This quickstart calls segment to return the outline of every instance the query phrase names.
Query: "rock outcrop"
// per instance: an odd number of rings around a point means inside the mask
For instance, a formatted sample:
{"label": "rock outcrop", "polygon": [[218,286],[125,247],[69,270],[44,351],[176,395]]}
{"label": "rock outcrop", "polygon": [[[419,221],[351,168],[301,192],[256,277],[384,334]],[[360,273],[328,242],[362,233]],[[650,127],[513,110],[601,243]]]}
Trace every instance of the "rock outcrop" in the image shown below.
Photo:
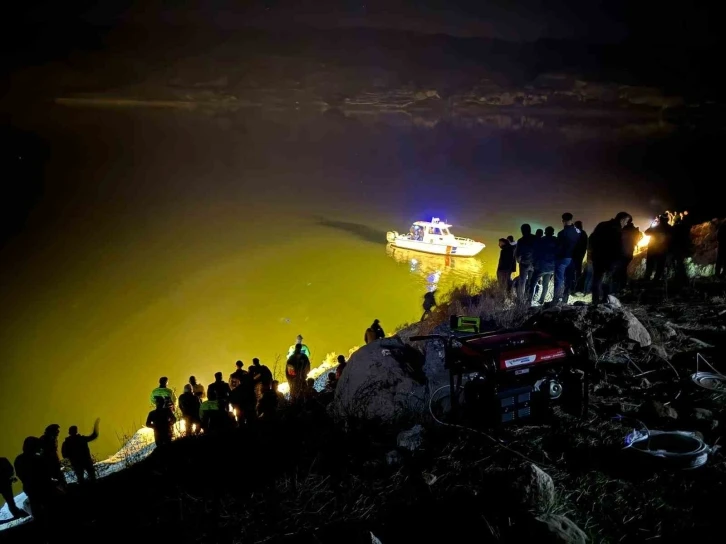
{"label": "rock outcrop", "polygon": [[376,341],[359,348],[349,359],[348,364],[337,385],[334,398],[330,409],[333,416],[343,418],[350,417],[391,421],[410,412],[420,412],[425,406],[426,391],[425,380],[422,370],[423,358],[420,352],[405,344],[397,336]]}

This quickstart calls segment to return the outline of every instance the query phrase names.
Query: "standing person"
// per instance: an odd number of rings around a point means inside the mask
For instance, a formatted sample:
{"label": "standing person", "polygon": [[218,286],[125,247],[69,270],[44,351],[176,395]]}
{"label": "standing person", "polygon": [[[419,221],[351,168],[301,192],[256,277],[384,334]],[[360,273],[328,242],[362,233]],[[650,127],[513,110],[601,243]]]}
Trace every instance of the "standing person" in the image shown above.
{"label": "standing person", "polygon": [[424,313],[422,314],[421,321],[431,314],[432,310],[437,304],[435,297],[436,290],[426,292],[423,298],[423,305]]}
{"label": "standing person", "polygon": [[45,428],[44,434],[40,437],[41,443],[41,453],[47,465],[50,474],[61,486],[65,486],[66,481],[62,471],[60,459],[58,452],[58,439],[60,432],[60,426],[57,424],[51,424]]}
{"label": "standing person", "polygon": [[536,286],[540,278],[542,279],[542,290],[538,301],[540,305],[544,304],[547,293],[555,268],[555,264],[558,247],[558,243],[557,239],[554,235],[554,227],[549,226],[544,230],[545,234],[538,242],[535,249],[535,267],[530,289],[530,300],[534,295]]}
{"label": "standing person", "polygon": [[159,386],[152,390],[150,397],[151,403],[152,405],[156,405],[159,398],[163,399],[169,407],[173,410],[177,400],[174,391],[168,387],[168,377],[161,377],[159,380]]}
{"label": "standing person", "polygon": [[16,505],[12,488],[12,484],[17,480],[13,466],[8,459],[4,457],[0,457],[0,496],[4,499],[13,518],[11,519],[24,518],[29,514]]}
{"label": "standing person", "polygon": [[544,233],[543,229],[540,228],[535,231],[535,236],[537,239],[541,239],[544,235]]}
{"label": "standing person", "polygon": [[573,262],[574,276],[572,290],[579,292],[583,292],[584,287],[583,274],[583,262],[586,256],[588,245],[588,236],[583,227],[582,221],[575,221],[574,224],[576,228],[580,231],[580,237],[573,252]]}
{"label": "standing person", "polygon": [[676,216],[675,221],[671,229],[672,237],[670,246],[673,268],[676,280],[682,283],[688,281],[688,277],[685,260],[692,255],[691,228],[691,222],[687,211]]}
{"label": "standing person", "polygon": [[592,304],[596,305],[607,299],[607,295],[613,291],[613,275],[624,258],[624,250],[622,230],[633,218],[626,212],[620,212],[613,218],[598,224],[590,236],[589,247],[592,257],[593,270],[592,289]]}
{"label": "standing person", "polygon": [[253,376],[253,388],[256,401],[255,402],[255,406],[257,405],[266,391],[270,389],[273,377],[271,372],[267,366],[261,364],[259,358],[253,358],[253,363],[250,371],[254,370]]}
{"label": "standing person", "polygon": [[525,298],[525,294],[530,283],[534,272],[534,251],[537,238],[533,235],[529,224],[523,224],[520,229],[523,236],[517,242],[514,254],[519,267],[519,275],[517,278],[517,293],[519,301],[523,302]]}
{"label": "standing person", "polygon": [[156,408],[148,414],[146,422],[146,427],[153,429],[154,433],[156,447],[159,447],[171,443],[173,435],[173,426],[176,422],[176,418],[164,398],[159,398],[156,403]]}
{"label": "standing person", "polygon": [[200,407],[202,403],[201,398],[193,393],[191,384],[184,385],[184,393],[178,398],[179,407],[183,421],[185,425],[185,435],[190,436],[193,434],[198,434],[201,429]]}
{"label": "standing person", "polygon": [[726,266],[726,220],[722,220],[717,231],[717,254],[715,268],[715,275],[718,277],[724,277],[724,270]]}
{"label": "standing person", "polygon": [[669,220],[668,215],[664,214],[658,217],[657,223],[646,230],[645,234],[650,237],[647,248],[646,261],[645,279],[649,281],[655,272],[654,280],[658,281],[663,278],[665,271],[666,260],[670,247],[672,228],[668,222]]}
{"label": "standing person", "polygon": [[218,402],[220,410],[227,412],[229,411],[229,399],[231,391],[228,383],[224,381],[222,372],[217,372],[215,375],[215,382],[208,385],[207,392],[207,396],[209,400],[213,400]]}
{"label": "standing person", "polygon": [[499,241],[500,253],[497,271],[497,277],[500,288],[504,290],[508,290],[512,280],[512,275],[516,266],[516,262],[514,258],[514,251],[515,247],[510,244],[508,240],[504,238],[500,238]]}
{"label": "standing person", "polygon": [[221,430],[228,428],[230,421],[228,417],[228,413],[220,409],[220,404],[215,400],[206,399],[202,404],[200,408],[200,415],[202,428],[205,433]]}
{"label": "standing person", "polygon": [[[517,273],[517,262],[516,257],[514,252],[516,248],[517,243],[513,236],[514,235],[508,235],[506,239],[513,248],[512,253],[512,265],[511,269],[513,274]],[[512,291],[514,282],[511,276],[508,287],[508,292],[511,296]]]}
{"label": "standing person", "polygon": [[193,394],[199,398],[203,403],[205,396],[205,390],[204,385],[197,383],[195,376],[189,376],[189,385],[191,386]]}
{"label": "standing person", "polygon": [[312,355],[307,345],[303,343],[303,338],[301,334],[296,337],[296,343],[289,348],[287,353],[288,358],[293,354],[295,350],[295,346],[301,345],[301,349],[303,354],[305,354],[308,358]]}
{"label": "standing person", "polygon": [[259,358],[253,358],[253,364],[252,366],[256,371],[254,378],[255,382],[261,384],[265,389],[269,389],[271,386],[273,378],[272,373],[266,365],[262,365]]}
{"label": "standing person", "polygon": [[88,443],[98,438],[100,420],[98,417],[94,423],[93,431],[91,435],[85,436],[78,434],[78,429],[76,425],[69,427],[69,436],[64,440],[61,451],[64,458],[68,459],[75,474],[79,484],[83,484],[85,480],[84,476],[87,473],[89,481],[93,482],[97,479],[93,461]]}
{"label": "standing person", "polygon": [[623,229],[622,232],[624,248],[624,258],[623,262],[618,268],[615,279],[618,286],[620,288],[626,287],[628,283],[628,268],[634,257],[635,249],[643,235],[639,230],[639,228],[634,226],[631,220]]}
{"label": "standing person", "polygon": [[287,360],[286,369],[286,375],[290,390],[290,397],[293,402],[300,400],[306,389],[306,385],[307,375],[310,370],[310,362],[307,356],[302,352],[302,348],[299,343],[295,348],[293,355]]}
{"label": "standing person", "polygon": [[237,369],[230,375],[230,381],[235,378],[240,383],[247,372],[243,368],[244,364],[241,360],[237,360],[235,364]]}
{"label": "standing person", "polygon": [[27,437],[23,444],[23,452],[15,460],[14,465],[16,474],[23,484],[23,490],[29,499],[31,514],[36,521],[44,524],[52,513],[54,499],[58,496],[59,491],[50,469],[42,454],[43,441],[35,437]]}
{"label": "standing person", "polygon": [[345,358],[342,354],[337,356],[337,360],[338,364],[336,368],[335,375],[336,373],[336,380],[339,380],[341,376],[347,365],[347,363]]}
{"label": "standing person", "polygon": [[580,241],[580,231],[573,225],[573,215],[568,212],[562,214],[563,229],[557,234],[558,246],[557,255],[555,265],[555,270],[554,301],[557,303],[563,303],[567,304],[574,277],[574,272],[573,257],[575,249]]}
{"label": "standing person", "polygon": [[264,393],[257,406],[257,415],[258,419],[266,423],[277,419],[277,412],[279,404],[278,393],[272,387]]}

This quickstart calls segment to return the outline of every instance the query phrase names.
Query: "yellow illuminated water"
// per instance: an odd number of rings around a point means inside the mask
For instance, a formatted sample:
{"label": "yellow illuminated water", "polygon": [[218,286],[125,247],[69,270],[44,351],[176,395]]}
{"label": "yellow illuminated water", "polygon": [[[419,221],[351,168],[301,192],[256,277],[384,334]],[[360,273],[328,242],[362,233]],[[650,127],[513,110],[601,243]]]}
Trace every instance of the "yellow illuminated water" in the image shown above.
{"label": "yellow illuminated water", "polygon": [[[236,360],[258,357],[281,378],[284,353],[301,333],[317,365],[331,352],[344,353],[363,342],[364,331],[376,317],[388,332],[421,316],[422,295],[432,287],[443,291],[463,282],[476,281],[496,268],[498,237],[516,233],[520,222],[556,225],[565,206],[590,225],[619,211],[616,196],[604,194],[574,210],[582,195],[570,189],[584,172],[540,169],[523,170],[520,153],[509,156],[501,149],[477,149],[468,136],[341,124],[339,120],[281,124],[192,118],[180,113],[72,111],[57,107],[22,121],[22,129],[38,133],[50,146],[43,197],[31,215],[25,230],[0,252],[0,381],[2,385],[0,455],[14,459],[27,435],[40,435],[47,424],[74,425],[89,433],[96,416],[101,418],[101,436],[91,449],[102,458],[118,449],[120,434],[137,430],[148,412],[149,393],[163,374],[179,392],[192,373],[206,385],[217,370],[229,375]],[[412,221],[436,215],[453,223],[455,234],[485,241],[487,249],[471,261],[424,255],[385,247],[385,230],[406,231]],[[533,188],[551,181],[553,198],[544,201]],[[484,161],[471,166],[478,155]]]}

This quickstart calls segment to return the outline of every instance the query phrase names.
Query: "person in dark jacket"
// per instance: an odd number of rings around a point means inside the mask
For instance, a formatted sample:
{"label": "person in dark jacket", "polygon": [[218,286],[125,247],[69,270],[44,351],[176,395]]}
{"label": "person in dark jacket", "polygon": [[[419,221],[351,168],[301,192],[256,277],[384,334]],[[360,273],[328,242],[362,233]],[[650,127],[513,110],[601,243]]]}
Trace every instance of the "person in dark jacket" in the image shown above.
{"label": "person in dark jacket", "polygon": [[218,402],[220,410],[227,412],[229,411],[229,398],[231,391],[228,383],[224,381],[222,372],[217,372],[215,375],[215,382],[208,385],[207,392],[207,396],[209,400],[214,400]]}
{"label": "person in dark jacket", "polygon": [[185,435],[188,436],[199,433],[201,429],[200,408],[202,403],[201,398],[192,392],[192,387],[189,383],[184,386],[184,392],[179,397],[178,402],[181,415],[185,425]]}
{"label": "person in dark jacket", "polygon": [[342,355],[338,355],[337,360],[338,364],[336,368],[335,375],[336,373],[336,380],[339,380],[343,373],[347,364],[345,357],[341,354]]}
{"label": "person in dark jacket", "polygon": [[66,481],[62,471],[60,459],[58,452],[58,439],[60,432],[60,426],[57,424],[52,424],[47,426],[43,434],[40,438],[42,446],[42,455],[48,465],[51,476],[62,486],[66,485]]}
{"label": "person in dark jacket", "polygon": [[253,358],[253,363],[252,368],[257,369],[254,378],[255,382],[261,383],[266,389],[270,389],[273,379],[272,373],[267,366],[261,364],[259,358]]}
{"label": "person in dark jacket", "polygon": [[432,310],[437,304],[435,297],[436,290],[426,292],[423,298],[423,305],[424,313],[422,314],[421,321],[431,314]]}
{"label": "person in dark jacket", "polygon": [[95,420],[92,435],[85,436],[78,434],[78,429],[76,425],[69,428],[69,436],[64,440],[61,451],[64,458],[68,459],[73,469],[79,484],[83,484],[85,480],[85,475],[87,472],[89,481],[94,482],[96,479],[96,474],[89,446],[88,444],[97,438],[99,433],[100,418]]}
{"label": "person in dark jacket", "polygon": [[670,246],[672,234],[672,228],[668,223],[668,216],[664,214],[659,217],[656,224],[652,226],[645,231],[645,235],[650,237],[647,248],[645,278],[648,282],[653,277],[654,281],[659,281],[664,277],[666,261]]}
{"label": "person in dark jacket", "polygon": [[692,224],[687,211],[676,216],[675,222],[671,230],[672,234],[670,249],[672,260],[672,266],[676,280],[682,283],[688,281],[688,277],[685,260],[692,255],[691,228]]}
{"label": "person in dark jacket", "polygon": [[291,401],[295,402],[301,400],[306,390],[306,384],[307,376],[310,370],[310,362],[307,356],[303,353],[299,344],[295,348],[293,355],[287,360],[286,367],[286,375],[289,385]]}
{"label": "person in dark jacket", "polygon": [[622,230],[633,218],[626,212],[619,212],[613,219],[599,223],[589,237],[589,251],[591,255],[593,267],[592,292],[592,304],[596,305],[606,299],[608,294],[614,293],[613,280],[613,275],[616,271],[619,264],[625,258],[623,241]]}
{"label": "person in dark jacket", "polygon": [[541,239],[544,235],[544,233],[543,229],[540,228],[535,231],[535,236],[537,239]]}
{"label": "person in dark jacket", "polygon": [[715,275],[718,277],[724,277],[724,270],[726,266],[726,220],[722,220],[717,231],[717,254],[715,268]]}
{"label": "person in dark jacket", "polygon": [[519,275],[517,279],[517,290],[518,298],[523,302],[534,272],[534,251],[537,238],[533,235],[529,224],[522,224],[521,229],[522,236],[517,242],[514,255],[516,260],[519,265]]}
{"label": "person in dark jacket", "polygon": [[381,339],[385,338],[385,333],[378,319],[375,319],[370,328],[374,331],[376,338],[377,339]]}
{"label": "person in dark jacket", "polygon": [[253,384],[253,390],[255,398],[255,408],[266,390],[270,389],[273,377],[271,372],[267,366],[261,364],[259,358],[253,358],[253,363],[250,368]]}
{"label": "person in dark jacket", "polygon": [[622,230],[624,249],[624,260],[618,267],[615,279],[617,286],[620,288],[627,286],[628,280],[628,268],[634,257],[635,249],[643,235],[637,226],[636,228],[631,220]]}
{"label": "person in dark jacket", "polygon": [[554,235],[554,227],[548,226],[544,232],[544,236],[538,240],[535,249],[535,267],[530,289],[530,299],[534,296],[535,289],[540,277],[542,280],[542,290],[538,300],[539,304],[544,304],[551,280],[554,273],[556,256],[558,247],[558,243],[557,239]]}
{"label": "person in dark jacket", "polygon": [[504,238],[500,238],[499,241],[500,253],[497,271],[497,277],[500,288],[508,290],[510,286],[513,272],[515,267],[514,252],[515,247],[510,244],[508,240]]}
{"label": "person in dark jacket", "polygon": [[148,414],[146,422],[146,427],[153,429],[154,433],[156,447],[159,447],[171,443],[173,435],[173,426],[176,422],[176,418],[168,405],[163,398],[157,400],[156,408]]}
{"label": "person in dark jacket", "polygon": [[272,387],[264,393],[257,406],[257,417],[264,423],[277,420],[277,414],[279,406],[279,399],[277,393]]}
{"label": "person in dark jacket", "polygon": [[243,368],[244,364],[241,360],[237,360],[235,364],[237,369],[230,375],[230,380],[235,379],[239,382],[241,382],[243,378],[247,373]]}
{"label": "person in dark jacket", "polygon": [[574,224],[576,228],[580,231],[580,237],[576,246],[573,252],[573,264],[574,276],[572,289],[575,291],[584,291],[583,271],[584,265],[583,261],[585,260],[588,244],[588,236],[583,227],[582,221],[575,221]]}
{"label": "person in dark jacket", "polygon": [[[517,243],[512,235],[508,235],[506,239],[512,247],[512,262],[511,269],[513,274],[517,273],[517,261],[514,252],[516,248]],[[511,294],[513,287],[513,279],[511,276],[508,287],[509,294]]]}
{"label": "person in dark jacket", "polygon": [[578,243],[580,243],[580,231],[573,225],[573,215],[567,212],[562,215],[563,228],[557,235],[558,246],[556,259],[554,276],[555,280],[554,287],[554,295],[553,300],[557,303],[568,302],[569,294],[574,278],[573,256]]}
{"label": "person in dark jacket", "polygon": [[60,493],[57,486],[52,469],[42,455],[43,441],[36,437],[27,437],[23,444],[23,452],[15,460],[14,465],[16,474],[23,484],[23,489],[29,500],[31,513],[34,519],[42,524],[46,522],[52,511],[54,501]]}
{"label": "person in dark jacket", "polygon": [[0,495],[7,505],[10,512],[14,519],[27,517],[28,513],[23,510],[16,505],[12,488],[12,484],[17,480],[13,466],[8,459],[4,457],[0,457]]}

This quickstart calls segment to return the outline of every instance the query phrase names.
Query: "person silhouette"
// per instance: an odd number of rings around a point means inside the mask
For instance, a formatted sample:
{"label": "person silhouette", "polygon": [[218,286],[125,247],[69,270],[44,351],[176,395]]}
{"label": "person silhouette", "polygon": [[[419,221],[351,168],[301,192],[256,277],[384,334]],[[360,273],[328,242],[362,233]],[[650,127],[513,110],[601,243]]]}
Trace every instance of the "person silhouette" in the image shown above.
{"label": "person silhouette", "polygon": [[421,318],[421,322],[422,321],[431,314],[431,310],[437,305],[435,298],[436,289],[428,292],[424,295],[423,306],[424,312]]}

